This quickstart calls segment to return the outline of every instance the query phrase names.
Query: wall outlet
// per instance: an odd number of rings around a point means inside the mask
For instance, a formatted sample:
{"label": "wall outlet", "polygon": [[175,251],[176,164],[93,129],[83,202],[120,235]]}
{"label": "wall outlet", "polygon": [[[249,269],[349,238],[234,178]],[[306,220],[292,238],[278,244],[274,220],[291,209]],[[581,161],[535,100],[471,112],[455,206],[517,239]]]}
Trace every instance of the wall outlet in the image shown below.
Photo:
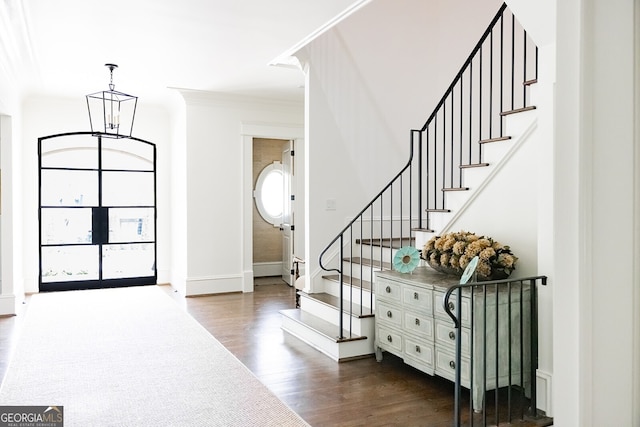
{"label": "wall outlet", "polygon": [[336,200],[334,199],[327,199],[326,202],[326,209],[327,211],[332,210],[336,210]]}

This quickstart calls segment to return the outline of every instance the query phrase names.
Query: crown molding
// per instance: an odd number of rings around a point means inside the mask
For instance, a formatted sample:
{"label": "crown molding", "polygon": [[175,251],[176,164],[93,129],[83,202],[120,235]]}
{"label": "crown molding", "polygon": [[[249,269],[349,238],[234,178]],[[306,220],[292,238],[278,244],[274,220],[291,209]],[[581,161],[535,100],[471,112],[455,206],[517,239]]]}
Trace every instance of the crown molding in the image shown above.
{"label": "crown molding", "polygon": [[218,92],[180,88],[172,88],[181,94],[187,105],[216,105],[228,107],[231,106],[244,107],[249,105],[253,107],[257,105],[286,108],[293,108],[298,109],[304,107],[304,101],[276,99],[277,98],[267,98],[224,92]]}
{"label": "crown molding", "polygon": [[351,15],[372,1],[373,0],[358,0],[342,12],[326,23],[314,31],[306,37],[268,63],[271,66],[278,66],[288,68],[293,68],[300,69],[300,63],[295,57],[296,53],[313,41]]}

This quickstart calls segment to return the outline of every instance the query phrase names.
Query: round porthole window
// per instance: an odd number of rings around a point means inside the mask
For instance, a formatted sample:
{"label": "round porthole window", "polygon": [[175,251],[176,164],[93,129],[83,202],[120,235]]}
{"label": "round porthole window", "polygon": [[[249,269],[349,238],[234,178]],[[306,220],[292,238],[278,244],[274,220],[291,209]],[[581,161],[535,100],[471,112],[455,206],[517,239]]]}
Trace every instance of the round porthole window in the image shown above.
{"label": "round porthole window", "polygon": [[282,164],[278,162],[274,162],[263,169],[259,174],[254,191],[254,197],[258,211],[264,220],[276,226],[280,226],[282,219],[284,203],[284,177]]}

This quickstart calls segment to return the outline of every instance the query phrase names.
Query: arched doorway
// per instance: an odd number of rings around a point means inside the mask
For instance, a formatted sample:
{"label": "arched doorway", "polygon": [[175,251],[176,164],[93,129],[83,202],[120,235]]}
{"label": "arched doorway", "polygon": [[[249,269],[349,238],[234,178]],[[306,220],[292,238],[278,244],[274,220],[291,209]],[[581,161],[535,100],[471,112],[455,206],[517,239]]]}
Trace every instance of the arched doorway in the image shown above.
{"label": "arched doorway", "polygon": [[100,133],[76,132],[38,138],[39,172],[39,222],[40,254],[39,291],[50,291],[155,284],[157,280],[156,259],[156,148],[154,144],[137,138],[113,138]]}

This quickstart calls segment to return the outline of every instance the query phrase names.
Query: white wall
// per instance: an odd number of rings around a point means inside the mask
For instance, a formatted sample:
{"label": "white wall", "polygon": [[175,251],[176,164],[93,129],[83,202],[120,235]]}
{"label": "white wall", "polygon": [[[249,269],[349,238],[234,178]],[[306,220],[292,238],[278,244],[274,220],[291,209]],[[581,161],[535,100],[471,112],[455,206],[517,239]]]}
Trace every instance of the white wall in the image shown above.
{"label": "white wall", "polygon": [[21,116],[18,86],[16,76],[5,66],[0,71],[0,133],[0,173],[1,199],[2,211],[0,217],[0,261],[1,265],[0,298],[0,315],[17,313],[17,306],[24,301],[22,261],[22,207],[20,165],[22,154],[22,146],[15,141],[21,141]]}
{"label": "white wall", "polygon": [[[242,131],[243,123],[280,125],[293,128],[302,126],[304,113],[303,103],[273,101],[229,95],[190,91],[182,91],[186,106],[186,261],[185,294],[190,295],[239,291],[249,291],[253,289],[251,272],[245,271],[252,262],[247,262],[251,241],[246,235],[251,233],[251,204],[245,203],[246,192],[243,186],[246,165],[245,159],[252,154],[246,151]],[[283,135],[254,135],[265,137],[287,137]]]}
{"label": "white wall", "polygon": [[[30,96],[25,99],[22,106],[22,132],[21,139],[15,142],[22,150],[21,167],[14,167],[14,173],[18,174],[22,181],[20,192],[22,196],[23,221],[21,234],[23,245],[23,259],[24,291],[29,293],[38,291],[38,170],[37,138],[60,133],[90,130],[86,102],[83,95],[73,99],[36,96]],[[157,188],[158,232],[157,241],[158,283],[168,282],[170,277],[171,225],[170,145],[171,139],[170,118],[166,107],[146,104],[142,98],[138,103],[133,131],[133,135],[156,144],[157,150]]]}
{"label": "white wall", "polygon": [[[360,211],[401,168],[408,161],[410,129],[422,126],[502,3],[493,0],[477,1],[466,0],[444,1],[401,0],[371,2],[299,51],[296,55],[307,70],[307,111],[309,194],[308,272],[314,277],[319,277],[318,258],[321,251],[344,226],[347,219]],[[326,204],[327,199],[336,200],[336,210],[327,211]]]}
{"label": "white wall", "polygon": [[556,34],[556,0],[538,0],[534,1],[526,0],[507,0],[506,2],[509,8],[514,14],[536,44],[539,48],[550,44],[555,44]]}
{"label": "white wall", "polygon": [[638,325],[640,275],[640,255],[637,242],[640,213],[637,201],[640,196],[638,145],[638,92],[633,90],[638,81],[638,33],[638,2],[633,0],[602,2],[594,0],[569,0],[557,2],[557,70],[554,163],[554,210],[555,232],[554,251],[557,260],[554,275],[554,367],[555,425],[572,426],[639,426],[640,422],[638,379],[639,375],[638,349],[640,344]]}
{"label": "white wall", "polygon": [[21,146],[12,142],[20,139],[19,113],[17,111],[13,116],[5,115],[0,116],[0,151],[1,195],[2,213],[0,217],[0,235],[1,239],[0,252],[1,273],[0,290],[0,315],[17,313],[17,305],[24,301],[22,266],[22,245],[21,232],[22,218],[21,191],[18,191],[21,180],[14,172],[18,164],[17,159],[21,159]]}

